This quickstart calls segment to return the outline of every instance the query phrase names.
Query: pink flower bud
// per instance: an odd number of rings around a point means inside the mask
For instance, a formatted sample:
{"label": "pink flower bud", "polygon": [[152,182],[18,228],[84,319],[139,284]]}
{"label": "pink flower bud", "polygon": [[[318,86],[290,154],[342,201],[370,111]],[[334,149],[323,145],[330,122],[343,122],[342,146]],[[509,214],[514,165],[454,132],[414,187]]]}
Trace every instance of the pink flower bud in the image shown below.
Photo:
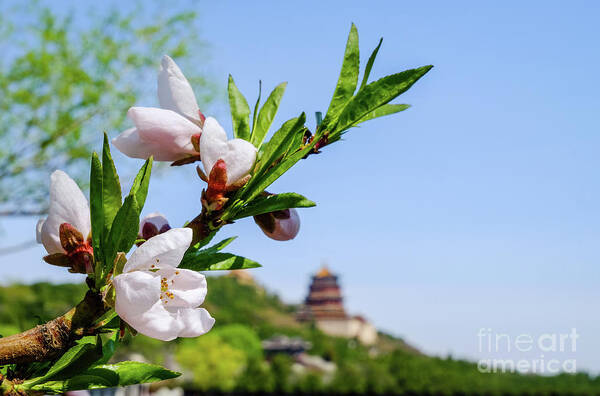
{"label": "pink flower bud", "polygon": [[299,231],[300,225],[300,219],[296,210],[292,208],[253,216],[256,223],[261,229],[265,235],[275,240],[282,241],[290,240],[296,237]]}
{"label": "pink flower bud", "polygon": [[50,264],[69,268],[69,272],[82,273],[92,273],[93,251],[91,240],[91,227],[89,206],[85,197],[75,182],[65,173],[61,171],[56,171],[51,174],[50,193],[50,203],[47,219],[39,221],[36,228],[36,239],[43,244],[49,254],[43,259]]}
{"label": "pink flower bud", "polygon": [[167,219],[164,215],[158,212],[154,212],[146,216],[140,223],[138,237],[147,240],[155,236],[163,233],[171,229]]}

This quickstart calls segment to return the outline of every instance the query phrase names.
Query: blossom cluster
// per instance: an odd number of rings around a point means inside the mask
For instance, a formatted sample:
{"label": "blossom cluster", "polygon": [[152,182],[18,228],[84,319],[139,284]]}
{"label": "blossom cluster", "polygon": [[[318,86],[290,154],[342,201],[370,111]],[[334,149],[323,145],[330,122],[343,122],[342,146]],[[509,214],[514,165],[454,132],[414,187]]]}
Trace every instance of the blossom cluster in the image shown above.
{"label": "blossom cluster", "polygon": [[[172,162],[176,166],[202,161],[202,168],[198,167],[198,174],[208,184],[202,196],[202,204],[209,210],[220,210],[227,200],[226,195],[244,186],[250,178],[257,156],[257,148],[250,142],[239,138],[229,139],[225,130],[214,117],[206,117],[200,110],[192,88],[180,69],[170,57],[164,55],[158,77],[158,96],[160,108],[146,107],[133,107],[126,113],[135,126],[126,130],[112,140],[114,146],[128,157]],[[124,322],[138,332],[165,341],[181,337],[195,337],[210,331],[215,321],[205,308],[200,308],[208,291],[205,276],[195,271],[178,268],[193,239],[193,230],[189,228],[172,228],[165,216],[159,213],[152,213],[145,217],[139,225],[137,247],[120,270],[110,274],[111,278],[107,294],[114,292],[114,309]],[[92,274],[94,261],[90,207],[86,198],[75,182],[63,171],[57,170],[51,175],[48,217],[37,224],[37,241],[43,244],[48,253],[43,259],[50,264],[66,267],[72,272]],[[292,208],[255,216],[255,221],[268,237],[281,241],[293,239],[299,232],[300,221],[296,210]]]}

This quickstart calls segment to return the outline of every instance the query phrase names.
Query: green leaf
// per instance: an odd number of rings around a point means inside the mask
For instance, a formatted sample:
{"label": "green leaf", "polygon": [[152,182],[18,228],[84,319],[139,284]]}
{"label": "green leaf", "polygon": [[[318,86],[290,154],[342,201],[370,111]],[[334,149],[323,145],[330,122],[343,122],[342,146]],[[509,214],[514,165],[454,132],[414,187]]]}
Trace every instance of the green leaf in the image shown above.
{"label": "green leaf", "polygon": [[[311,152],[318,140],[319,136],[318,134],[313,141],[307,145],[301,150],[295,152],[286,157],[271,168],[269,170],[267,174],[259,179],[257,178],[251,188],[251,193],[249,197],[245,198],[248,202],[263,191],[283,174],[301,159],[305,157],[310,152]],[[253,181],[251,178],[249,185]],[[225,218],[224,214],[223,218]]]}
{"label": "green leaf", "polygon": [[103,261],[103,254],[104,224],[104,217],[102,201],[102,173],[102,166],[97,154],[93,152],[91,162],[90,187],[90,206],[92,233],[92,242],[94,253],[94,259],[96,264],[95,269],[95,277],[98,286],[102,275],[102,266],[98,264]]}
{"label": "green leaf", "polygon": [[110,370],[119,376],[119,381],[118,386],[125,386],[142,383],[150,383],[175,378],[181,375],[180,373],[167,369],[157,365],[132,361],[126,361],[115,364],[99,366],[96,368]]}
{"label": "green leaf", "polygon": [[98,365],[106,364],[114,354],[119,343],[119,329],[113,333],[113,335],[106,340],[102,345],[102,355],[99,360],[94,363]]}
{"label": "green leaf", "polygon": [[288,82],[284,82],[275,87],[269,96],[262,107],[255,122],[257,125],[255,129],[254,126],[251,141],[256,147],[260,147],[269,129],[278,110],[279,106]]}
{"label": "green leaf", "polygon": [[346,130],[369,113],[389,102],[406,91],[417,81],[430,70],[434,66],[428,65],[416,69],[412,69],[384,77],[367,85],[363,88],[353,97],[339,116],[338,123],[335,127],[336,135],[329,136],[336,141],[342,131]]}
{"label": "green leaf", "polygon": [[282,193],[280,194],[263,197],[258,197],[251,202],[235,215],[234,219],[238,219],[242,218],[285,209],[303,207],[311,207],[316,206],[316,203],[299,194],[293,193]]}
{"label": "green leaf", "polygon": [[353,125],[355,126],[366,121],[370,120],[384,116],[397,113],[407,109],[411,106],[407,104],[386,104],[368,113]]}
{"label": "green leaf", "polygon": [[255,175],[263,172],[285,153],[290,148],[290,144],[294,139],[294,135],[300,131],[303,128],[306,118],[305,114],[303,112],[299,117],[288,120],[280,128],[263,147],[261,151],[257,169]]}
{"label": "green leaf", "polygon": [[247,140],[250,138],[250,128],[249,123],[250,111],[249,106],[246,100],[235,84],[232,76],[229,74],[228,89],[228,94],[234,134],[235,137]]}
{"label": "green leaf", "polygon": [[[257,168],[254,174],[246,186],[240,191],[239,198],[249,201],[264,190],[256,187],[262,184],[264,179],[269,177],[272,167],[276,166],[285,156],[290,151],[292,151],[296,148],[291,146],[293,142],[297,141],[298,134],[303,134],[306,116],[303,112],[299,117],[287,121],[282,126],[265,145],[257,164]],[[223,218],[227,218],[231,213],[224,213]]]}
{"label": "green leaf", "polygon": [[369,60],[367,61],[367,65],[365,68],[365,73],[363,76],[362,82],[360,84],[360,88],[358,89],[363,89],[364,86],[367,85],[367,81],[369,80],[369,75],[371,74],[371,70],[373,67],[373,63],[375,63],[375,59],[377,56],[378,51],[379,53],[379,48],[381,47],[381,43],[383,43],[383,37],[379,39],[379,43],[375,48],[369,57]]}
{"label": "green leaf", "polygon": [[324,120],[322,124],[326,127],[333,124],[348,102],[352,97],[357,85],[359,73],[359,65],[360,59],[359,54],[358,33],[355,25],[353,23],[348,37],[342,66],[339,78],[331,101]]}
{"label": "green leaf", "polygon": [[137,237],[139,225],[139,214],[140,212],[135,195],[130,195],[126,197],[122,206],[117,213],[114,220],[107,239],[106,256],[106,267],[108,268],[113,265],[117,252],[128,252],[134,244]]}
{"label": "green leaf", "polygon": [[130,191],[130,195],[133,194],[136,196],[136,200],[140,211],[144,208],[145,202],[147,196],[153,163],[153,157],[149,157],[146,161],[136,176],[133,183]]}
{"label": "green leaf", "polygon": [[102,169],[103,173],[102,180],[102,197],[105,233],[108,233],[108,228],[112,223],[117,212],[121,206],[122,194],[119,178],[111,155],[107,134],[105,132],[104,137],[102,160]]}
{"label": "green leaf", "polygon": [[50,379],[63,378],[77,374],[85,370],[89,367],[102,356],[102,349],[101,342],[99,343],[99,337],[89,336],[91,337],[85,337],[61,356],[50,368],[43,376],[25,382],[29,385],[37,384]]}
{"label": "green leaf", "polygon": [[180,373],[169,370],[160,366],[140,362],[126,361],[120,363],[105,365],[99,365],[89,369],[78,375],[64,381],[53,381],[40,384],[31,387],[32,390],[56,393],[60,393],[72,390],[92,389],[96,389],[112,387],[122,387],[137,384],[155,382],[180,377]]}
{"label": "green leaf", "polygon": [[261,267],[261,265],[255,261],[228,253],[203,253],[203,251],[198,251],[188,255],[185,255],[179,268],[199,271],[222,270],[244,269]]}
{"label": "green leaf", "polygon": [[118,387],[119,376],[109,370],[92,368],[79,375],[77,375],[67,380],[57,381],[49,381],[29,387],[25,386],[25,389],[41,392],[48,394],[59,394],[69,391],[95,389]]}
{"label": "green leaf", "polygon": [[150,157],[144,164],[136,176],[133,183],[129,194],[125,199],[123,204],[115,216],[111,227],[106,239],[105,246],[105,269],[111,269],[118,251],[126,253],[131,249],[137,238],[139,223],[139,217],[147,196],[151,173],[154,158]]}
{"label": "green leaf", "polygon": [[223,249],[231,243],[238,237],[235,236],[233,237],[227,238],[206,249],[203,249],[201,252],[204,254],[211,253],[215,253],[222,250]]}
{"label": "green leaf", "polygon": [[259,80],[259,89],[257,101],[256,101],[253,113],[253,118],[251,132],[250,134],[251,138],[251,142],[253,137],[257,122],[258,110],[261,98],[262,90],[262,82],[263,81]]}
{"label": "green leaf", "polygon": [[189,248],[192,250],[198,250],[203,247],[209,244],[212,240],[218,231],[214,230],[212,231],[211,231],[209,235],[194,245]]}

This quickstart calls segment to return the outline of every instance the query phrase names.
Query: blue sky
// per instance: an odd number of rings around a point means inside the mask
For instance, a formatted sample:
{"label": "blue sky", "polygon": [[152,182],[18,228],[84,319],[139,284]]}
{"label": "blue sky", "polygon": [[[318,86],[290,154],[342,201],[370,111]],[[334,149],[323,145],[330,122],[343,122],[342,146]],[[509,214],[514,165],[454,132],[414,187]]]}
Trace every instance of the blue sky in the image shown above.
{"label": "blue sky", "polygon": [[[575,356],[578,368],[599,372],[600,321],[597,317],[599,268],[600,210],[598,93],[600,89],[597,18],[600,7],[596,2],[475,2],[320,2],[219,2],[177,3],[199,11],[198,36],[209,45],[203,65],[223,89],[229,72],[250,102],[254,102],[259,78],[266,92],[282,80],[289,83],[275,126],[305,110],[314,125],[314,110],[326,111],[338,74],[346,36],[352,21],[359,27],[362,65],[381,36],[385,38],[372,74],[374,78],[429,63],[436,67],[398,101],[414,106],[404,113],[367,123],[346,135],[346,140],[299,164],[272,187],[273,192],[297,191],[318,202],[317,208],[301,210],[301,233],[293,242],[281,243],[265,238],[252,221],[242,221],[223,231],[221,236],[240,235],[228,250],[260,261],[265,266],[252,274],[291,303],[304,298],[310,275],[324,262],[340,275],[348,310],[369,317],[378,327],[402,337],[427,353],[477,359],[491,356],[478,351],[477,333],[481,327],[512,335],[568,332],[575,327],[580,335]],[[193,217],[198,210],[201,184],[190,167],[169,171],[153,181],[146,212],[161,210],[177,225]],[[69,281],[70,275],[40,263],[42,249],[36,248],[0,259],[5,279]],[[34,219],[4,221],[3,246],[32,235]],[[207,108],[231,130],[227,106],[219,102]],[[156,97],[142,98],[140,105],[157,105]],[[513,351],[511,358],[539,358],[539,353],[525,356]]]}

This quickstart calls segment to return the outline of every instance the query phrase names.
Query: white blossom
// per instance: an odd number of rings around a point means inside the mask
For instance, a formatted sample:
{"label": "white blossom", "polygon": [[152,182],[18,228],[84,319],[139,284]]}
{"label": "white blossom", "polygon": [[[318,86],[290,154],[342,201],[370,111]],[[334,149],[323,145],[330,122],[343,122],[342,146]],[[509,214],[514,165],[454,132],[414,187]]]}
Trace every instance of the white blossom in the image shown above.
{"label": "white blossom", "polygon": [[201,133],[204,117],[199,108],[191,86],[175,62],[169,56],[164,55],[161,62],[161,69],[158,75],[158,97],[161,108],[145,107],[133,107],[129,109],[128,116],[133,122],[136,127],[125,130],[112,141],[119,150],[129,157],[146,159],[152,155],[156,161],[175,161],[198,156],[197,147],[194,147],[193,139],[199,139]]}
{"label": "white blossom", "polygon": [[210,178],[210,174],[215,164],[220,160],[224,162],[227,178],[226,185],[230,186],[241,180],[248,175],[256,159],[257,149],[249,142],[240,138],[228,140],[226,132],[214,117],[209,117],[205,120],[203,132],[200,139],[200,152],[205,172]]}
{"label": "white blossom", "polygon": [[215,321],[205,309],[199,307],[203,302],[207,292],[206,280],[204,276],[194,271],[177,268],[192,239],[192,230],[187,228],[175,228],[150,239],[134,251],[124,267],[122,274],[116,276],[113,280],[116,294],[115,309],[119,316],[138,332],[151,337],[166,341],[181,337],[195,337],[210,331]]}

